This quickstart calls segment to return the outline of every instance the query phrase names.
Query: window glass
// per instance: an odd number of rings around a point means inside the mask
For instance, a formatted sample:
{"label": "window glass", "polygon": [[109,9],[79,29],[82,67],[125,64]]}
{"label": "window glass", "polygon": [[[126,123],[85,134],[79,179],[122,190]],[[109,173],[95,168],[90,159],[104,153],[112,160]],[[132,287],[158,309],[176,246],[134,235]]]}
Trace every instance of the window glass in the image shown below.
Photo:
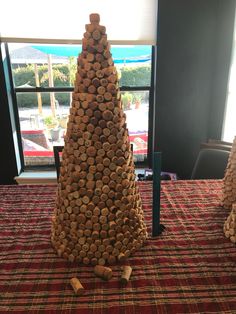
{"label": "window glass", "polygon": [[[232,57],[232,62],[230,72],[228,88],[227,100],[225,116],[224,125],[223,135],[223,139],[224,141],[233,142],[234,138],[236,135],[236,124],[235,120],[236,114],[236,88],[235,90],[236,82],[236,39],[235,37],[234,46]],[[235,27],[235,35],[236,33],[236,25]]]}
{"label": "window glass", "polygon": [[[53,149],[53,145],[64,145],[64,136],[67,124],[67,119],[69,112],[71,93],[66,93],[17,93],[17,99],[23,149],[25,164],[26,166],[41,165],[54,165]],[[147,157],[148,127],[149,91],[129,91],[127,92],[122,92],[122,97],[123,109],[126,115],[130,141],[133,147],[134,160],[139,162],[144,161]],[[52,115],[55,109],[56,116]],[[56,104],[52,107],[52,101]]]}
{"label": "window glass", "polygon": [[54,164],[53,149],[53,145],[64,145],[64,136],[67,124],[67,119],[69,112],[70,101],[71,93],[66,93],[17,93],[17,100],[20,123],[21,134],[23,149],[25,164],[26,166],[39,165],[50,165]]}
{"label": "window glass", "polygon": [[126,115],[127,123],[129,134],[130,141],[133,146],[134,161],[139,162],[145,161],[147,157],[148,133],[148,122],[149,100],[149,91],[128,91],[126,92],[122,92],[122,97],[123,109]]}
{"label": "window glass", "polygon": [[[10,44],[10,56],[12,68],[13,79],[15,87],[27,88],[30,87],[68,87],[74,85],[74,79],[77,68],[77,57],[81,50],[81,46],[71,45],[64,46],[58,45],[37,45],[15,44]],[[119,73],[120,82],[120,86],[150,86],[151,72],[151,46],[113,46],[111,49],[113,59]]]}
{"label": "window glass", "polygon": [[68,87],[74,85],[74,79],[77,67],[76,59],[81,48],[80,46],[70,46],[40,45],[14,44],[9,44],[10,56],[14,86],[23,88],[36,87]]}
{"label": "window glass", "polygon": [[[15,88],[21,88],[21,91],[16,91],[24,156],[26,166],[39,165],[50,165],[54,164],[53,150],[53,145],[64,145],[63,137],[66,127],[66,122],[71,102],[71,93],[65,89],[69,87],[73,88],[75,75],[77,70],[77,58],[78,54],[81,50],[81,46],[43,45],[15,44],[9,44],[10,57],[14,84]],[[113,46],[111,49],[113,58],[118,71],[120,86],[122,90],[122,98],[123,108],[127,117],[127,125],[129,132],[130,140],[133,145],[134,160],[142,162],[146,160],[147,156],[148,130],[148,121],[149,99],[151,75],[151,46]],[[38,91],[34,87],[40,87],[45,88],[49,87],[54,88],[54,92]],[[27,88],[26,92],[22,92],[23,88]],[[57,93],[57,88],[63,89]],[[32,87],[32,92],[27,91]],[[143,87],[148,90],[142,90]]]}

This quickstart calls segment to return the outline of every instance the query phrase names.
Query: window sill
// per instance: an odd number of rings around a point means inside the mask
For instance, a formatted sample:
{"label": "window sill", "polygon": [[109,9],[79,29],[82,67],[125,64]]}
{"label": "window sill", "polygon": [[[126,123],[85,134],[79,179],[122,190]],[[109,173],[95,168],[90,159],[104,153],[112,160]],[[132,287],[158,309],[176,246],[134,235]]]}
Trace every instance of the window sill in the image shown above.
{"label": "window sill", "polygon": [[56,172],[54,171],[31,171],[33,172],[28,171],[22,173],[18,176],[14,178],[18,184],[56,184],[57,182]]}

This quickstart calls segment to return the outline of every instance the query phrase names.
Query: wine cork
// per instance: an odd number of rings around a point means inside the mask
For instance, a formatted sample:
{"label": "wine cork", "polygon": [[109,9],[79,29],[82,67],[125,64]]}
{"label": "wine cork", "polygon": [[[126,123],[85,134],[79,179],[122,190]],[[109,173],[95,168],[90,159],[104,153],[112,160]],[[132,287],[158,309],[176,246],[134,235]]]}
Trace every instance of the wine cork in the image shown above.
{"label": "wine cork", "polygon": [[132,268],[129,266],[125,266],[124,265],[123,270],[121,277],[121,283],[124,285],[126,285],[128,282],[130,278],[132,272]]}
{"label": "wine cork", "polygon": [[93,25],[94,23],[99,24],[100,20],[100,15],[96,13],[93,13],[89,15],[89,16],[90,21]]}
{"label": "wine cork", "polygon": [[112,255],[110,255],[108,259],[108,263],[111,265],[115,264],[116,262],[116,257]]}
{"label": "wine cork", "polygon": [[[121,262],[125,261],[126,257],[125,257],[124,253],[121,252],[118,256],[118,260]],[[120,249],[121,245],[116,245],[115,244],[115,248]],[[121,242],[117,242],[116,244],[120,243],[121,244]]]}
{"label": "wine cork", "polygon": [[94,271],[95,275],[105,280],[110,280],[112,276],[112,270],[111,268],[100,265],[96,265],[94,268]]}
{"label": "wine cork", "polygon": [[80,295],[84,294],[85,291],[84,288],[80,282],[78,278],[74,277],[70,280],[70,283],[74,290],[75,294]]}

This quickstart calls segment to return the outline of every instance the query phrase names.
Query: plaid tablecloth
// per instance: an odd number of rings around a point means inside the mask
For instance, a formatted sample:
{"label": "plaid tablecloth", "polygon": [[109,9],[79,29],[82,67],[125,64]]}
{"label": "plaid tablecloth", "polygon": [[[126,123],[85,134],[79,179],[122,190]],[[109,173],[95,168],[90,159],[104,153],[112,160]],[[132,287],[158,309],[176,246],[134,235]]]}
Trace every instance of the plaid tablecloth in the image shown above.
{"label": "plaid tablecloth", "polygon": [[[126,262],[131,265],[133,269],[131,280],[126,287],[122,287],[119,281],[121,273],[121,265],[112,266],[113,276],[109,282],[105,282],[93,275],[93,266],[85,266],[69,263],[56,255],[50,243],[50,237],[51,217],[54,205],[56,186],[0,186],[0,313],[12,312],[17,313],[121,313],[168,313],[236,313],[236,246],[223,236],[223,223],[230,212],[220,207],[220,199],[222,191],[222,182],[218,180],[205,181],[167,181],[162,183],[161,202],[161,223],[165,224],[166,230],[162,235],[154,239],[150,236],[145,246]],[[142,182],[140,187],[146,222],[151,230],[152,186],[150,182]],[[74,276],[78,277],[86,290],[84,296],[76,296],[71,287],[69,281]]]}

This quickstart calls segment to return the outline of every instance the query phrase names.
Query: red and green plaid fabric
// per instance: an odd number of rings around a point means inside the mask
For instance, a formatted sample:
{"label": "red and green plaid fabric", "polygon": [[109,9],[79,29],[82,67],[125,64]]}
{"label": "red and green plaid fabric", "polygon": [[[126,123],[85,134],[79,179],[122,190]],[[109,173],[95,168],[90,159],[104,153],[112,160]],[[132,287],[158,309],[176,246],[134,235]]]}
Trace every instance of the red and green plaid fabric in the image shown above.
{"label": "red and green plaid fabric", "polygon": [[[56,255],[50,243],[51,216],[53,211],[56,191],[56,186],[0,186],[0,313],[12,312],[17,313],[105,313],[110,314],[143,313],[236,313],[236,246],[223,236],[223,224],[230,212],[220,207],[220,199],[222,191],[222,181],[218,180],[201,181],[170,181],[162,182],[161,207],[161,221],[166,227],[165,232],[155,239],[150,236],[145,246],[137,252],[126,263],[131,265],[133,269],[131,279],[126,287],[122,287],[119,281],[121,273],[121,265],[112,266],[113,276],[109,282],[105,282],[93,275],[93,266],[85,266],[69,263]],[[140,188],[147,225],[151,235],[152,186],[150,182],[141,182]],[[84,296],[76,296],[71,287],[69,281],[74,276],[78,277],[86,290]]]}

